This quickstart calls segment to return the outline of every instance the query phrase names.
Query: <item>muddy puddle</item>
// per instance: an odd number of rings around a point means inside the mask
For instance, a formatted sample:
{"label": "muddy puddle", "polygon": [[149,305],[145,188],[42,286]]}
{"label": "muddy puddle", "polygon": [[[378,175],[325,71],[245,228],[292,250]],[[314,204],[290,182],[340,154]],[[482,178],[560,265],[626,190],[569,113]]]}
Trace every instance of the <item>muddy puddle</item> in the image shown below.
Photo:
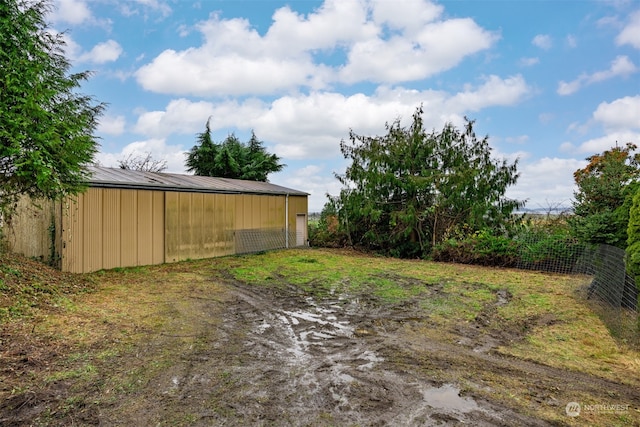
{"label": "muddy puddle", "polygon": [[241,365],[231,367],[235,378],[242,378],[237,399],[242,402],[242,417],[248,424],[261,425],[374,425],[410,426],[426,425],[512,425],[509,411],[497,409],[493,406],[462,393],[458,385],[449,383],[440,384],[423,375],[406,368],[399,369],[384,358],[384,351],[388,351],[387,328],[386,322],[374,315],[357,300],[348,296],[337,296],[320,301],[313,298],[280,298],[262,295],[247,288],[235,288],[237,303],[224,326],[237,331],[245,327],[244,350],[246,354]]}

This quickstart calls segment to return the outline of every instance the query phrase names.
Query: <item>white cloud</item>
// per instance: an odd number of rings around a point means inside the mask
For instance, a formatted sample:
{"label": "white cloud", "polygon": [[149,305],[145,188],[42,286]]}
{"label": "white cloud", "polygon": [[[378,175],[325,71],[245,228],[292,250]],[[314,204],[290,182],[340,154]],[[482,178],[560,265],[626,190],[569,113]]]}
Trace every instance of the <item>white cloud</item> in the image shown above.
{"label": "white cloud", "polygon": [[485,78],[485,83],[476,89],[469,89],[453,96],[446,104],[449,109],[453,111],[478,111],[488,106],[511,105],[516,104],[531,92],[524,79],[521,75],[518,75],[504,79],[494,75]]}
{"label": "white cloud", "polygon": [[514,144],[523,144],[527,143],[530,139],[528,135],[518,135],[520,136],[512,137],[506,137],[505,140],[507,143]]}
{"label": "white cloud", "polygon": [[555,117],[554,114],[545,112],[539,114],[538,117],[539,122],[546,125],[547,124],[554,120]]}
{"label": "white cloud", "polygon": [[143,14],[146,20],[148,19],[150,13],[158,13],[161,17],[165,18],[171,14],[172,10],[167,2],[156,0],[135,0],[133,1],[123,2],[119,4],[120,13],[127,17]]}
{"label": "white cloud", "polygon": [[539,63],[539,58],[535,57],[524,57],[520,59],[519,63],[523,66],[531,66],[535,65]]}
{"label": "white cloud", "polygon": [[585,166],[586,161],[568,158],[555,158],[545,157],[533,161],[520,163],[518,168],[520,175],[517,184],[507,190],[506,196],[520,200],[528,200],[526,207],[532,209],[545,209],[561,207],[570,207],[575,189],[573,172]]}
{"label": "white cloud", "polygon": [[569,48],[576,48],[578,44],[577,45],[577,40],[575,36],[573,35],[567,35],[566,39],[566,43]]}
{"label": "white cloud", "polygon": [[355,94],[350,96],[331,92],[313,92],[307,95],[298,94],[280,97],[269,103],[251,98],[241,102],[235,101],[211,102],[203,101],[195,102],[183,98],[171,101],[164,111],[141,112],[134,128],[137,133],[153,138],[164,138],[173,133],[194,134],[203,130],[207,119],[211,116],[211,130],[226,129],[254,130],[260,139],[274,144],[274,152],[283,158],[298,159],[321,159],[339,156],[339,140],[348,138],[349,130],[353,129],[357,134],[376,135],[385,132],[384,124],[397,118],[408,124],[417,106],[424,105],[423,119],[427,128],[441,128],[447,121],[461,126],[465,112],[480,110],[488,106],[511,105],[526,97],[530,90],[520,75],[504,79],[489,75],[479,87],[468,87],[463,91],[452,95],[445,92],[429,90],[421,91],[400,88],[379,87],[373,95]]}
{"label": "white cloud", "polygon": [[534,37],[532,41],[533,45],[540,48],[544,50],[549,50],[553,45],[553,41],[551,37],[552,36],[540,34]]}
{"label": "white cloud", "polygon": [[616,43],[619,45],[629,44],[630,45],[637,49],[640,49],[640,9],[631,14],[628,21],[625,26],[616,38]]}
{"label": "white cloud", "polygon": [[355,83],[363,80],[388,83],[411,81],[422,79],[452,68],[458,64],[467,56],[489,48],[496,39],[496,36],[480,27],[472,19],[452,19],[424,25],[421,31],[413,37],[395,36],[385,39],[378,37],[355,43],[349,52],[347,64],[340,70],[340,80],[347,83]]}
{"label": "white cloud", "polygon": [[85,0],[56,0],[54,4],[54,8],[49,18],[53,23],[65,23],[73,25],[77,25],[93,21],[93,16]]}
{"label": "white cloud", "polygon": [[277,9],[273,16],[273,23],[264,37],[262,42],[272,55],[287,56],[305,54],[316,49],[327,50],[345,46],[355,40],[367,39],[375,36],[378,31],[377,25],[367,20],[367,8],[365,3],[361,2],[337,0],[329,0],[324,2],[320,8],[309,14],[306,17],[293,11],[288,7]]}
{"label": "white cloud", "polygon": [[379,24],[388,24],[392,29],[402,30],[414,34],[422,30],[422,26],[427,23],[432,22],[439,18],[443,11],[443,6],[426,1],[414,0],[398,0],[394,1],[382,0],[373,0],[373,21]]}
{"label": "white cloud", "polygon": [[607,129],[640,129],[640,95],[629,96],[618,99],[610,103],[604,102],[599,105],[593,114],[593,118],[604,125]]}
{"label": "white cloud", "polygon": [[89,52],[86,52],[78,56],[78,61],[89,62],[99,64],[116,61],[120,56],[122,54],[123,50],[119,43],[113,40],[108,40],[94,46]]}
{"label": "white cloud", "polygon": [[601,18],[596,21],[596,26],[599,28],[604,28],[609,27],[618,28],[622,25],[621,24],[616,16],[606,16]]}
{"label": "white cloud", "polygon": [[576,147],[575,146],[573,151],[582,154],[591,155],[605,151],[610,149],[618,144],[618,146],[622,146],[628,142],[633,142],[637,143],[640,139],[640,132],[636,132],[628,130],[623,130],[619,131],[612,131],[601,137],[593,138],[583,142]]}
{"label": "white cloud", "polygon": [[65,56],[69,59],[73,61],[77,59],[81,55],[82,51],[82,47],[71,37],[69,33],[62,33],[62,38],[64,42],[65,46],[64,45]]}
{"label": "white cloud", "polygon": [[125,130],[126,121],[123,115],[114,116],[107,114],[103,115],[105,116],[100,117],[98,126],[97,131],[104,134],[117,136],[123,134]]}
{"label": "white cloud", "polygon": [[579,78],[571,82],[560,81],[558,85],[557,93],[560,95],[568,95],[572,94],[576,92],[581,88],[583,79]]}
{"label": "white cloud", "polygon": [[582,74],[572,81],[568,82],[560,81],[558,86],[557,93],[560,95],[569,95],[574,93],[584,86],[610,79],[619,76],[626,77],[638,71],[638,68],[627,56],[621,55],[612,60],[609,70],[599,71],[592,74]]}
{"label": "white cloud", "polygon": [[[215,97],[246,94],[261,95],[294,90],[301,87],[317,90],[326,88],[334,82],[355,83],[365,81],[396,83],[424,78],[455,66],[465,57],[490,47],[496,39],[495,35],[481,28],[472,19],[453,19],[434,21],[440,16],[442,8],[427,2],[407,1],[393,3],[394,13],[385,12],[390,6],[389,2],[359,2],[330,0],[305,17],[285,7],[274,12],[272,25],[264,35],[260,35],[246,19],[222,19],[215,13],[195,27],[204,35],[203,45],[179,51],[166,50],[136,72],[137,82],[148,90],[161,93]],[[346,64],[329,63],[344,54],[347,58]]]}
{"label": "white cloud", "polygon": [[164,139],[147,139],[149,140],[138,141],[128,144],[118,153],[113,153],[101,152],[96,155],[96,159],[101,166],[110,167],[118,167],[118,161],[125,159],[129,156],[136,157],[151,154],[153,159],[158,161],[167,160],[167,168],[164,172],[180,173],[184,173],[185,169],[184,164],[186,152],[181,145],[167,145]]}
{"label": "white cloud", "polygon": [[141,67],[136,73],[137,80],[145,89],[156,92],[186,95],[209,96],[237,95],[250,93],[256,95],[267,94],[296,87],[302,85],[311,85],[314,73],[323,74],[312,63],[310,56],[293,53],[290,57],[288,54],[272,55],[273,50],[244,19],[220,20],[215,14],[210,20],[200,24],[199,28],[206,40],[202,46],[181,51],[165,50],[150,63]]}
{"label": "white cloud", "polygon": [[295,169],[285,168],[284,172],[277,173],[269,176],[269,181],[275,184],[304,191],[310,194],[308,200],[308,206],[309,212],[320,212],[327,201],[327,194],[334,196],[338,195],[341,189],[341,183],[333,176],[332,172],[344,172],[343,170],[339,171],[327,170],[326,165],[311,164],[301,168]]}
{"label": "white cloud", "polygon": [[186,99],[171,100],[167,106],[165,111],[155,111],[145,112],[139,115],[137,122],[133,129],[136,133],[151,137],[160,138],[167,136],[173,133],[185,134],[190,133],[196,133],[198,129],[202,132],[209,117],[213,115],[215,109],[212,103],[202,101],[200,102],[193,102]]}

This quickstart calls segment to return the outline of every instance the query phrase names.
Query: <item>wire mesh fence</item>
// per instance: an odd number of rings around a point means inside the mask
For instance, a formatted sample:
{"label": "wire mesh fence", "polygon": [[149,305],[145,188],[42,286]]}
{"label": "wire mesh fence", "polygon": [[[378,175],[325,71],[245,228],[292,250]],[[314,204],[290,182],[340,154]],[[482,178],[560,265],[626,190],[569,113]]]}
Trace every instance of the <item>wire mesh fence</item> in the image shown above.
{"label": "wire mesh fence", "polygon": [[625,250],[607,245],[591,245],[575,241],[571,239],[561,240],[530,237],[519,242],[521,250],[518,268],[557,273],[585,275],[585,285],[576,291],[588,301],[592,308],[606,324],[614,337],[634,347],[640,348],[640,320],[639,291],[634,279],[627,274],[625,264]]}
{"label": "wire mesh fence", "polygon": [[295,230],[285,230],[281,228],[260,228],[258,229],[244,229],[235,231],[235,241],[236,253],[241,254],[253,253],[262,251],[286,248],[298,246],[299,241],[298,236]]}
{"label": "wire mesh fence", "polygon": [[[544,235],[529,235],[517,239],[518,254],[515,268],[565,274],[584,275],[585,279],[584,285],[575,291],[588,301],[594,311],[602,318],[614,337],[632,346],[640,348],[640,310],[638,298],[639,294],[635,281],[626,273],[625,262],[625,251],[616,247],[605,245],[589,245],[570,238],[562,239],[554,238]],[[287,231],[281,228],[235,230],[235,241],[236,253],[243,254],[300,246],[301,236],[291,230]]]}

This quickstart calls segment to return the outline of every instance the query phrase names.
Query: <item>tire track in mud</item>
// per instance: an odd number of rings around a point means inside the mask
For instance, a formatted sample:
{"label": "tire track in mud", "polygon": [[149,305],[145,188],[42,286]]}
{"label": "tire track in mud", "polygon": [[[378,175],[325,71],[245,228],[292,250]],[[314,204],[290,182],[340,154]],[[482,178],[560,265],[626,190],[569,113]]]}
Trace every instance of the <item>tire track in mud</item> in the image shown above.
{"label": "tire track in mud", "polygon": [[238,300],[228,308],[225,326],[229,334],[243,330],[245,355],[232,372],[239,379],[236,409],[247,423],[254,425],[262,423],[280,425],[458,425],[464,423],[480,426],[549,425],[543,421],[530,418],[503,406],[461,395],[454,384],[436,384],[419,373],[396,367],[381,355],[395,344],[385,334],[369,333],[378,316],[354,300],[337,296],[318,301],[308,297],[272,294],[268,291],[233,283],[233,292]]}
{"label": "tire track in mud", "polygon": [[[460,346],[432,340],[418,339],[413,340],[399,339],[397,334],[386,336],[389,344],[393,343],[398,347],[403,347],[409,352],[428,352],[432,357],[451,362],[464,361],[464,365],[478,365],[475,367],[486,369],[516,377],[529,378],[534,377],[539,382],[548,384],[550,388],[562,389],[566,392],[576,391],[596,395],[611,396],[615,394],[617,398],[640,404],[640,390],[629,385],[620,383],[581,372],[558,368],[533,361],[518,358],[488,351],[478,351],[478,348],[465,348]],[[415,337],[415,331],[409,334]]]}

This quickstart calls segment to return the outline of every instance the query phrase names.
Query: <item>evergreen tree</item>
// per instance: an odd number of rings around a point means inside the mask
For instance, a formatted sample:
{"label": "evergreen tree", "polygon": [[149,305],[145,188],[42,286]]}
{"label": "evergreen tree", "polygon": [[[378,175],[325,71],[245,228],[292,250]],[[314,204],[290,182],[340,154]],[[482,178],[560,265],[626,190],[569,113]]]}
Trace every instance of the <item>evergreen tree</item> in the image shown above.
{"label": "evergreen tree", "polygon": [[622,147],[615,147],[600,154],[593,155],[586,159],[590,162],[586,167],[575,172],[574,176],[578,191],[574,193],[575,199],[573,206],[575,212],[568,220],[573,234],[585,242],[610,244],[625,249],[627,241],[627,229],[629,214],[633,196],[638,185],[638,176],[640,172],[640,157],[632,152],[638,148],[633,144],[629,143]]}
{"label": "evergreen tree", "polygon": [[343,230],[348,234],[352,242],[400,256],[426,256],[433,246],[451,234],[489,229],[504,232],[513,212],[522,203],[504,198],[505,189],[517,181],[517,162],[510,164],[493,160],[487,137],[478,140],[473,130],[474,121],[468,121],[462,131],[447,123],[441,132],[426,132],[422,119],[423,112],[420,107],[413,116],[413,123],[407,128],[401,127],[399,120],[387,126],[387,135],[373,137],[357,135],[351,131],[349,142],[341,141],[341,150],[345,158],[352,160],[344,175],[336,176],[345,187],[339,196],[330,201],[336,205]]}
{"label": "evergreen tree", "polygon": [[220,144],[214,143],[211,138],[210,124],[208,120],[205,131],[197,136],[198,144],[192,148],[188,154],[186,162],[187,170],[202,176],[210,176],[267,182],[269,173],[281,171],[285,165],[280,163],[280,158],[274,154],[269,154],[253,131],[251,138],[248,143],[242,143],[235,135],[231,134]]}
{"label": "evergreen tree", "polygon": [[34,198],[58,198],[84,190],[89,176],[88,166],[92,163],[97,147],[96,139],[92,134],[97,124],[97,119],[104,109],[104,104],[96,104],[92,98],[75,92],[81,83],[91,76],[89,72],[70,74],[71,65],[64,55],[64,42],[61,34],[52,33],[44,18],[50,6],[47,1],[3,0],[0,4],[0,212],[8,218],[15,203],[22,194]]}

